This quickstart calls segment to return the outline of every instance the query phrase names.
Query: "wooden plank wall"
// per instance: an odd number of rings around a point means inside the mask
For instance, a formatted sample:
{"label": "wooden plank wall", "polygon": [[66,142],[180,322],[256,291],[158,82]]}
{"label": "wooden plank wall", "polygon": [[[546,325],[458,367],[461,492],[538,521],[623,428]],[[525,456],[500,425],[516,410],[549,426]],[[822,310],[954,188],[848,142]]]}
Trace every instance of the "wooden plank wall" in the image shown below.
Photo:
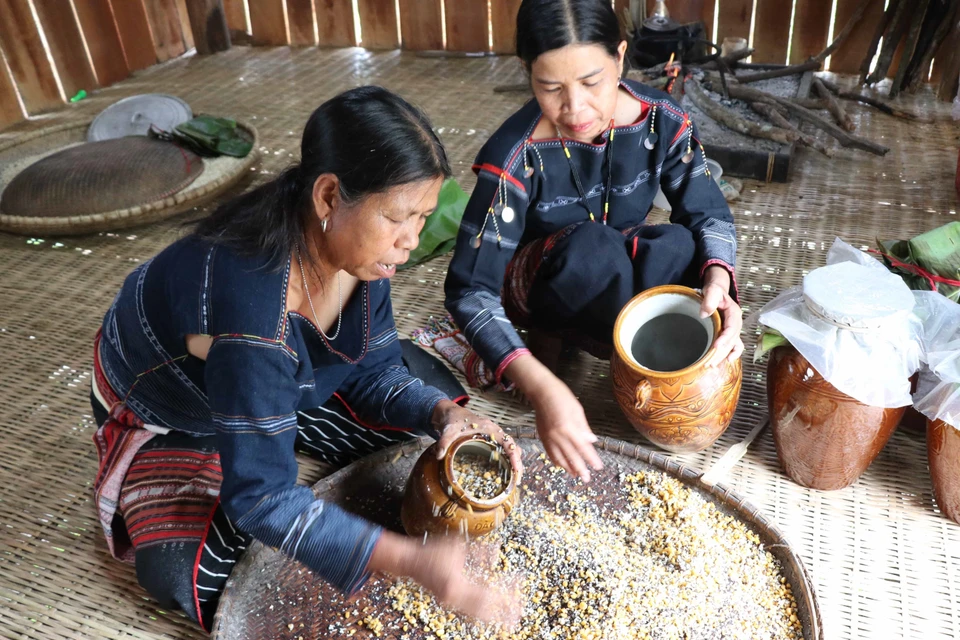
{"label": "wooden plank wall", "polygon": [[249,10],[253,41],[255,45],[272,46],[289,44],[289,37],[286,14],[285,0],[248,0],[248,6]]}
{"label": "wooden plank wall", "polygon": [[247,20],[245,4],[244,0],[223,0],[224,11],[229,29],[247,33],[250,33],[250,26]]}
{"label": "wooden plank wall", "polygon": [[26,114],[21,107],[17,90],[12,76],[1,50],[0,53],[0,129],[16,123],[25,118]]}
{"label": "wooden plank wall", "polygon": [[487,3],[473,0],[445,0],[446,39],[447,49],[453,51],[481,52],[489,49],[488,35],[489,31],[488,27],[489,15]]}
{"label": "wooden plank wall", "polygon": [[315,10],[319,41],[320,46],[339,47],[356,46],[355,21],[351,0],[315,0]]}
{"label": "wooden plank wall", "polygon": [[[182,33],[182,24],[180,20],[176,0],[143,0],[146,10],[147,16],[154,42],[157,61],[162,62],[181,55],[186,51]],[[114,0],[121,3],[127,0]]]}
{"label": "wooden plank wall", "polygon": [[84,90],[89,92],[126,78],[133,72],[184,53],[192,41],[184,0],[72,0],[0,0],[0,130],[26,118],[62,107],[65,102]]}
{"label": "wooden plank wall", "polygon": [[52,109],[62,104],[63,99],[53,68],[48,59],[40,35],[39,28],[33,18],[27,0],[0,0],[0,40],[6,60],[22,99],[29,113],[34,113]]}
{"label": "wooden plank wall", "polygon": [[442,19],[441,0],[399,0],[401,36],[402,48],[414,50],[442,50],[444,46],[444,28]]}
{"label": "wooden plank wall", "polygon": [[75,95],[82,89],[89,89],[99,85],[92,65],[86,54],[77,56],[77,52],[85,52],[83,36],[79,24],[72,10],[64,10],[60,0],[32,0],[41,28],[44,32],[54,65],[57,70],[62,86],[67,97]]}
{"label": "wooden plank wall", "polygon": [[754,36],[753,44],[755,51],[752,62],[763,63],[784,64],[786,60],[786,45],[790,39],[791,10],[782,3],[758,2],[756,9]]}
{"label": "wooden plank wall", "polygon": [[74,3],[80,24],[87,37],[87,44],[95,72],[100,85],[107,86],[125,78],[129,75],[129,71],[109,0],[85,0]]}
{"label": "wooden plank wall", "polygon": [[492,32],[493,51],[502,54],[512,54],[516,52],[515,38],[516,34],[516,17],[520,4],[520,0],[491,0],[490,4]]}
{"label": "wooden plank wall", "polygon": [[361,46],[371,49],[394,49],[400,47],[399,30],[399,18],[394,0],[357,0],[358,11],[361,24]]}
{"label": "wooden plank wall", "polygon": [[[119,33],[127,65],[130,71],[134,71],[146,68],[158,62],[154,40],[145,6],[143,0],[111,0],[114,17]],[[58,3],[60,0],[51,0]]]}
{"label": "wooden plank wall", "polygon": [[793,34],[791,43],[790,64],[798,64],[818,54],[826,48],[827,44],[833,0],[797,0]]}
{"label": "wooden plank wall", "polygon": [[[185,54],[194,44],[186,7],[187,0],[73,0],[74,10],[64,10],[66,0],[0,0],[0,128],[59,106],[81,90],[92,90],[127,77],[130,73]],[[269,46],[361,46],[372,49],[446,50],[465,52],[488,52],[510,55],[515,51],[515,22],[520,0],[383,0],[221,0],[229,29],[251,34],[254,44]],[[837,8],[832,32],[840,32],[862,0],[665,0],[672,16],[680,21],[702,20],[712,41],[720,43],[727,37],[744,37],[755,47],[754,62],[785,63],[798,63],[820,52],[829,42],[832,9]],[[856,74],[883,13],[884,0],[873,0],[862,20],[829,62],[831,71]],[[934,61],[933,78],[940,79],[944,66],[958,64],[951,54],[960,44],[960,35],[947,39]],[[645,2],[649,12],[655,0],[610,0],[622,20],[633,2]],[[896,73],[899,57],[895,58],[889,74]]]}

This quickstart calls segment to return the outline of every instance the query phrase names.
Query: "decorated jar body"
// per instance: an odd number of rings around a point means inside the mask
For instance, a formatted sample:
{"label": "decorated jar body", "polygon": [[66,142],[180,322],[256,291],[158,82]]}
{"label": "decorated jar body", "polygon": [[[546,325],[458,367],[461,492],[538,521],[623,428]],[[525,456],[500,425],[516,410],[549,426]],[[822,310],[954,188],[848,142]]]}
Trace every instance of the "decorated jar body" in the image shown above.
{"label": "decorated jar body", "polygon": [[[459,439],[451,445],[445,458],[437,460],[435,443],[421,455],[408,478],[401,510],[401,519],[405,530],[410,536],[441,535],[479,536],[493,531],[504,521],[518,501],[519,495],[516,479],[509,461],[497,445],[482,435],[475,434]],[[496,463],[504,489],[498,496],[487,500],[474,498],[455,480],[452,462],[459,453],[490,456]]]}
{"label": "decorated jar body", "polygon": [[788,476],[799,485],[821,490],[837,490],[853,484],[873,461],[889,440],[904,414],[907,407],[891,409],[866,405],[839,391],[822,377],[795,348],[788,346],[777,348],[771,352],[768,368],[767,385],[771,424],[779,460]]}
{"label": "decorated jar body", "polygon": [[694,290],[679,286],[663,286],[650,289],[633,298],[619,314],[614,331],[614,349],[611,359],[611,369],[616,400],[628,421],[649,440],[658,446],[672,452],[699,451],[713,444],[730,424],[738,402],[742,379],[741,363],[724,361],[713,369],[705,366],[721,327],[718,313],[704,320],[698,315],[702,298]]}
{"label": "decorated jar body", "polygon": [[928,457],[935,498],[941,512],[954,522],[960,525],[960,429],[955,428],[941,420],[927,421],[927,433]]}

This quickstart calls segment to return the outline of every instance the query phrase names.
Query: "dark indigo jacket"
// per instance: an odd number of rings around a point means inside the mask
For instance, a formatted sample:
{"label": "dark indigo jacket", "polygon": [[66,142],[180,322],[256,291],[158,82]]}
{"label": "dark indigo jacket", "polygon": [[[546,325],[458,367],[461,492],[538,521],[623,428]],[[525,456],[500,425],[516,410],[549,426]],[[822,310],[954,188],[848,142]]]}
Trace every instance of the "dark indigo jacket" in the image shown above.
{"label": "dark indigo jacket", "polygon": [[[559,139],[530,139],[543,114],[533,99],[503,123],[479,152],[473,168],[479,177],[464,215],[445,285],[446,306],[472,346],[499,379],[509,362],[525,351],[523,342],[505,314],[500,297],[506,267],[519,247],[588,218]],[[642,118],[632,125],[615,127],[612,158],[612,183],[608,224],[620,231],[643,224],[660,186],[672,207],[670,221],[690,229],[695,240],[700,271],[715,263],[729,270],[735,296],[736,232],[728,205],[714,180],[707,175],[704,155],[700,151],[696,127],[685,112],[668,94],[626,79],[620,85],[642,103]],[[601,145],[565,140],[580,177],[591,209],[598,214],[603,211],[605,138]],[[502,198],[516,212],[512,223],[488,212]],[[651,119],[658,138],[651,151],[643,145],[651,130]],[[695,158],[689,163],[682,163],[690,136]],[[470,245],[483,228],[483,241],[478,249]],[[534,167],[533,175],[526,177],[526,166]],[[504,190],[500,190],[501,176],[505,176]]]}
{"label": "dark indigo jacket", "polygon": [[[100,351],[103,371],[112,388],[145,423],[198,435],[215,435],[224,474],[220,497],[223,510],[235,525],[268,545],[281,548],[345,592],[355,590],[367,578],[366,567],[381,528],[314,498],[310,488],[298,484],[294,444],[297,433],[297,410],[320,406],[337,392],[367,425],[431,434],[429,418],[444,394],[410,376],[403,363],[391,306],[389,281],[362,283],[344,306],[341,333],[332,343],[323,338],[308,319],[286,309],[286,293],[291,264],[278,271],[269,269],[266,260],[244,257],[191,235],[175,243],[131,273],[105,316]],[[189,333],[214,337],[206,362],[187,354],[184,337]]]}

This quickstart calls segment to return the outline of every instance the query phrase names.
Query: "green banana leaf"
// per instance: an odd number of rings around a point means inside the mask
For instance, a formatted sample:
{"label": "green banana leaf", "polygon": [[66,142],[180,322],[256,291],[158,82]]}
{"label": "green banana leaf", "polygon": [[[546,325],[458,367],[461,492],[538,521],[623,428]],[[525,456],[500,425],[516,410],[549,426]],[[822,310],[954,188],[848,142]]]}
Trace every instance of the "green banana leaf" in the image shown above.
{"label": "green banana leaf", "polygon": [[400,271],[433,259],[447,253],[453,249],[459,228],[469,197],[460,187],[454,179],[447,179],[443,185],[439,195],[437,209],[428,217],[420,234],[419,246],[411,253],[407,262],[399,267]]}
{"label": "green banana leaf", "polygon": [[754,352],[754,363],[756,363],[775,348],[783,346],[789,346],[789,341],[781,334],[777,331],[767,327],[763,327],[763,332],[758,338]]}
{"label": "green banana leaf", "polygon": [[[878,241],[878,246],[882,252],[908,265],[914,265],[938,276],[954,280],[960,280],[960,222],[954,221],[909,240]],[[930,290],[930,282],[925,278],[913,273],[908,269],[895,266],[885,256],[884,260],[890,270],[900,275],[909,287],[914,290]],[[955,302],[960,302],[960,287],[937,282],[937,291]]]}
{"label": "green banana leaf", "polygon": [[234,120],[206,115],[201,115],[183,124],[177,126],[174,133],[177,140],[203,156],[212,156],[225,155],[235,157],[245,157],[252,150],[252,142]]}

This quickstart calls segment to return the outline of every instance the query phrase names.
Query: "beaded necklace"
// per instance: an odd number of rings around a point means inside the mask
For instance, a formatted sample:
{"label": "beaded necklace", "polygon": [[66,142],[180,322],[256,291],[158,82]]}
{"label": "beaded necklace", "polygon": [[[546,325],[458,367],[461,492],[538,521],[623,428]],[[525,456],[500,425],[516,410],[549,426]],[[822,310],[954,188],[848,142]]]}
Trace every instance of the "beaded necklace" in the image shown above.
{"label": "beaded necklace", "polygon": [[[613,118],[611,119],[608,130],[608,141],[604,151],[603,165],[602,172],[606,174],[603,189],[603,205],[602,220],[603,224],[607,224],[609,209],[609,203],[612,190],[612,149],[615,131]],[[582,202],[588,213],[591,221],[596,221],[596,216],[590,206],[577,169],[565,141],[557,126],[557,135],[569,164],[571,172]]]}

